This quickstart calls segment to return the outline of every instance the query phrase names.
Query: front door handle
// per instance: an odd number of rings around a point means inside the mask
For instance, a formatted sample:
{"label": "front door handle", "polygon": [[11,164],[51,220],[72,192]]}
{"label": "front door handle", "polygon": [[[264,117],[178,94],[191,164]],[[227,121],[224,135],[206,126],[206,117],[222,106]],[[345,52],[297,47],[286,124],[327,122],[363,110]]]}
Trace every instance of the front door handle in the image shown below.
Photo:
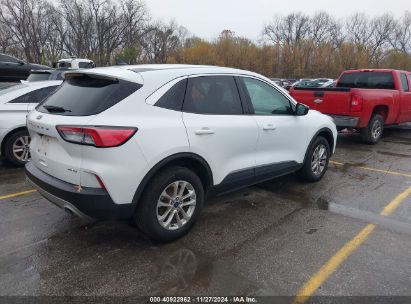
{"label": "front door handle", "polygon": [[210,135],[215,133],[214,130],[211,129],[207,127],[204,127],[200,129],[195,131],[195,134],[198,135]]}
{"label": "front door handle", "polygon": [[264,130],[268,131],[269,130],[274,130],[277,128],[275,126],[271,124],[268,124],[264,126],[263,129]]}

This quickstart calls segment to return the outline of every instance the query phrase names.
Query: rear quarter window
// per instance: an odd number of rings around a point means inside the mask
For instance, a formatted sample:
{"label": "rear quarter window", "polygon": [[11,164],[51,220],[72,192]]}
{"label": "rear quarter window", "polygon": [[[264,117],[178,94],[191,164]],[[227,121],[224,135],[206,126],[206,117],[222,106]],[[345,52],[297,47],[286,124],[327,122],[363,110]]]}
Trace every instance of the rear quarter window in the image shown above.
{"label": "rear quarter window", "polygon": [[127,97],[143,86],[143,85],[123,80],[98,78],[82,74],[80,75],[68,75],[62,85],[50,96],[35,109],[41,112],[69,116],[86,116],[98,114],[106,110]]}
{"label": "rear quarter window", "polygon": [[404,73],[402,73],[401,76],[401,80],[402,88],[404,92],[409,92],[409,84],[407,79],[407,75]]}
{"label": "rear quarter window", "polygon": [[337,84],[337,87],[355,88],[376,89],[395,89],[395,86],[393,76],[391,72],[355,72],[353,73],[346,73],[341,76]]}

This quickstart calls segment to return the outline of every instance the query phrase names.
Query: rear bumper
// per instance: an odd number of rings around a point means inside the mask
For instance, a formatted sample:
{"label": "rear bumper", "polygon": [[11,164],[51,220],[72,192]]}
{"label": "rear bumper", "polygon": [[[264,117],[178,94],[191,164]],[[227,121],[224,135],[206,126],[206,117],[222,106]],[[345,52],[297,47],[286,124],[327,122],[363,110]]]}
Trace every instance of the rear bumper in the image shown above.
{"label": "rear bumper", "polygon": [[353,128],[358,126],[360,119],[359,117],[346,116],[336,115],[329,115],[333,120],[337,127],[351,127]]}
{"label": "rear bumper", "polygon": [[108,219],[126,219],[131,218],[134,212],[134,204],[115,204],[106,190],[99,188],[91,188],[85,187],[78,191],[78,186],[65,182],[49,175],[40,170],[33,164],[29,162],[26,166],[26,173],[28,181],[38,190],[41,195],[54,204],[61,208],[66,209],[83,218]]}

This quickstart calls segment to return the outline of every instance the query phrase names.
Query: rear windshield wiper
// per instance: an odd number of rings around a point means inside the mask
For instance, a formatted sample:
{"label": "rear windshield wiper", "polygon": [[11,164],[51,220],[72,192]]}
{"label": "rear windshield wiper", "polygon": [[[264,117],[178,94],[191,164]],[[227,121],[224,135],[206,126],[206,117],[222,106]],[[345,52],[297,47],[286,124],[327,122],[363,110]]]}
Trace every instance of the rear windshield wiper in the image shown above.
{"label": "rear windshield wiper", "polygon": [[70,112],[72,111],[59,106],[47,105],[43,105],[44,108],[49,112]]}

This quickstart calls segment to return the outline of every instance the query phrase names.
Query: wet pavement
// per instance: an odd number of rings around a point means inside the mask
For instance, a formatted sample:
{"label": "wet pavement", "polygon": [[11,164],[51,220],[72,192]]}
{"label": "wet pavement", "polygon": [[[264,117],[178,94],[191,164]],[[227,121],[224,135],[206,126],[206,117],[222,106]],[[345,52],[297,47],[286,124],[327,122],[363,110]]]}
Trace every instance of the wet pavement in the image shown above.
{"label": "wet pavement", "polygon": [[[44,200],[37,192],[0,200],[0,295],[117,295],[126,296],[151,295],[295,295],[302,285],[347,242],[369,223],[374,223],[377,227],[367,240],[316,291],[316,295],[411,295],[411,197],[407,197],[389,217],[379,216],[382,209],[400,193],[411,186],[411,124],[386,130],[383,140],[377,146],[368,146],[361,143],[358,135],[346,134],[340,135],[336,152],[325,176],[319,183],[308,184],[291,175],[267,182],[210,200],[197,224],[187,236],[171,244],[161,245],[153,243],[140,234],[134,226],[127,222],[88,222],[74,217]],[[30,189],[21,170],[0,162],[0,196]]]}

